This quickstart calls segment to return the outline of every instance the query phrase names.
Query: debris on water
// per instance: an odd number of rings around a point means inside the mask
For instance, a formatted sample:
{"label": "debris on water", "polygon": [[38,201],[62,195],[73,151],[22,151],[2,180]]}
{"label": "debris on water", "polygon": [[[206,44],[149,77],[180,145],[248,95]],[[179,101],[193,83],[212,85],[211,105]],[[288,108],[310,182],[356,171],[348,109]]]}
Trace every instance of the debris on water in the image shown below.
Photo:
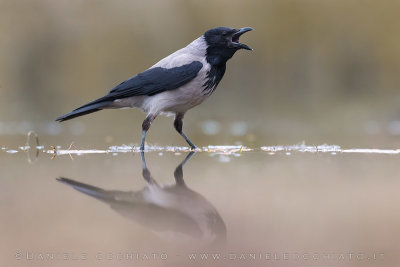
{"label": "debris on water", "polygon": [[[245,146],[240,145],[222,146],[213,146],[209,146],[200,148],[195,150],[198,152],[221,153],[228,153],[228,154],[244,152],[252,151],[253,150]],[[188,147],[168,146],[146,146],[145,151],[148,152],[169,152],[178,153],[189,152],[192,150]],[[123,145],[119,146],[109,146],[109,152],[116,152],[120,153],[133,152],[140,152],[139,146],[134,146]]]}
{"label": "debris on water", "polygon": [[[120,153],[137,153],[141,152],[139,147],[134,145],[130,146],[126,145],[116,146],[110,146],[107,150],[95,149],[88,149],[84,150],[76,149],[70,149],[74,147],[72,143],[68,149],[63,149],[59,146],[51,146],[49,150],[45,150],[42,152],[49,154],[53,157],[61,155],[68,155],[72,158],[72,155],[97,154],[105,154],[110,153],[114,156]],[[253,149],[241,145],[239,146],[210,146],[197,149],[196,148],[196,152],[207,152],[211,154],[211,156],[216,155],[221,155],[239,157],[242,152],[246,152],[253,151]],[[166,152],[171,152],[175,155],[179,155],[192,151],[189,147],[184,147],[168,146],[164,147],[160,146],[146,146],[146,152],[158,152],[158,155],[161,156]]]}
{"label": "debris on water", "polygon": [[341,147],[337,145],[329,145],[325,144],[316,146],[308,146],[303,143],[296,145],[282,146],[284,145],[276,146],[265,146],[261,147],[261,150],[268,152],[286,152],[290,151],[299,152],[308,152],[312,153],[323,152],[341,152]]}
{"label": "debris on water", "polygon": [[109,147],[109,151],[114,152],[130,152],[136,148],[134,147],[125,145],[124,143],[123,145],[119,146],[111,146]]}
{"label": "debris on water", "polygon": [[[301,143],[302,144],[293,145],[263,146],[258,149],[256,148],[250,148],[242,145],[208,146],[196,149],[195,152],[205,152],[210,154],[210,156],[219,156],[219,161],[226,162],[226,157],[238,157],[247,152],[256,151],[263,151],[270,155],[284,154],[290,156],[297,152],[304,153],[328,153],[332,155],[336,155],[339,153],[381,154],[396,155],[400,155],[400,149],[386,149],[364,148],[359,148],[343,149],[337,145],[330,145],[326,144],[320,145],[308,145]],[[141,152],[140,147],[135,145],[131,145],[111,146],[107,149],[77,149],[72,142],[68,149],[62,149],[60,145],[54,146],[50,146],[50,149],[46,149],[42,144],[35,147],[38,154],[39,149],[45,153],[50,154],[54,157],[58,155],[68,155],[72,158],[72,155],[101,154],[107,154],[109,153],[114,156],[118,155],[120,153],[137,153]],[[169,146],[151,146],[147,145],[145,151],[146,152],[157,152],[158,156],[163,156],[165,153],[170,152],[177,156],[192,151],[189,147]],[[9,149],[5,146],[2,146],[2,150],[10,154],[16,153],[20,151],[24,151],[28,153],[33,147],[26,145],[17,147],[20,150]]]}
{"label": "debris on water", "polygon": [[354,153],[373,154],[392,154],[392,155],[396,154],[400,154],[400,149],[393,150],[391,149],[370,149],[360,148],[356,148],[354,149],[345,149],[340,152],[345,153]]}
{"label": "debris on water", "polygon": [[272,153],[281,152],[285,152],[286,154],[292,152],[297,152],[320,153],[329,153],[335,155],[338,153],[351,153],[374,154],[400,154],[400,149],[373,149],[365,148],[343,149],[337,145],[329,145],[325,144],[316,146],[308,146],[303,143],[302,144],[285,146],[264,146],[260,149],[269,153],[268,154]]}
{"label": "debris on water", "polygon": [[72,150],[64,149],[66,150],[59,149],[55,149],[57,150],[51,149],[53,150],[49,150],[45,151],[46,153],[60,155],[69,155],[73,154],[77,155],[90,154],[104,154],[110,152],[106,150],[104,150],[89,149],[87,150],[78,150],[74,149]]}
{"label": "debris on water", "polygon": [[28,145],[24,145],[26,146],[20,146],[19,149],[23,151],[26,151],[30,149],[30,146]]}
{"label": "debris on water", "polygon": [[203,147],[203,152],[205,148],[206,149],[205,151],[211,152],[226,153],[230,154],[234,153],[238,153],[245,152],[253,151],[254,150],[245,146],[239,145],[235,146],[237,145],[230,146],[228,145],[226,146],[213,146]]}

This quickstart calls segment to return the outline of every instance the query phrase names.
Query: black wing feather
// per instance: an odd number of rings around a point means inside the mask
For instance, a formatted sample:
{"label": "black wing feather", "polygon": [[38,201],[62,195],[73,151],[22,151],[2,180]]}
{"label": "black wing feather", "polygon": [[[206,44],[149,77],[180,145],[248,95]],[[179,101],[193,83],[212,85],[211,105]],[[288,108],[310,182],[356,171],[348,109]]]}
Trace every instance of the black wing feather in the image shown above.
{"label": "black wing feather", "polygon": [[162,92],[175,89],[187,83],[196,77],[203,65],[200,61],[193,61],[192,63],[169,69],[160,67],[151,68],[123,82],[111,90],[107,96],[113,97],[115,99],[127,97],[145,95],[151,96]]}
{"label": "black wing feather", "polygon": [[193,61],[192,63],[168,69],[167,68],[157,67],[149,69],[127,80],[110,90],[108,94],[100,98],[90,102],[76,109],[71,112],[56,119],[58,121],[63,121],[94,112],[98,111],[110,104],[115,100],[135,96],[141,96],[145,95],[152,96],[165,91],[177,89],[179,87],[189,82],[196,77],[203,65],[200,61]]}

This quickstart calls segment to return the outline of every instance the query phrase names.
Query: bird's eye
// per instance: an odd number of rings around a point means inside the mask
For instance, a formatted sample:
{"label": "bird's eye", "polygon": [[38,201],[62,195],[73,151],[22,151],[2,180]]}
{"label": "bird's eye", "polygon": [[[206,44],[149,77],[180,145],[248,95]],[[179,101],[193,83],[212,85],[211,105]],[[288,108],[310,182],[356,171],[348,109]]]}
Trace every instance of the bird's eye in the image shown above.
{"label": "bird's eye", "polygon": [[228,34],[227,31],[223,31],[222,34],[224,36],[226,36]]}

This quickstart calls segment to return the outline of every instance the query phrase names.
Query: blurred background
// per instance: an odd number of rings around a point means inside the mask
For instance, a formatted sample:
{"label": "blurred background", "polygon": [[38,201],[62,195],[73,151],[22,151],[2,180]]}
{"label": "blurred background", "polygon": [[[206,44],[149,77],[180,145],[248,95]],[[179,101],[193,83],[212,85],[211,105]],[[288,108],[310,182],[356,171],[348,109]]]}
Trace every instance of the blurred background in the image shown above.
{"label": "blurred background", "polygon": [[[201,105],[188,112],[184,127],[186,131],[199,145],[243,143],[252,146],[299,142],[386,146],[387,142],[398,147],[400,131],[400,50],[398,30],[400,26],[400,1],[291,1],[287,0],[271,1],[77,1],[24,0],[16,1],[1,0],[0,6],[0,139],[34,130],[40,134],[61,135],[66,137],[58,140],[64,145],[82,140],[98,143],[139,143],[141,123],[145,115],[136,110],[104,111],[59,124],[54,119],[89,101],[99,97],[120,82],[144,70],[172,52],[186,45],[210,28],[218,26],[253,27],[254,31],[242,37],[242,41],[252,47],[254,51],[240,51],[228,62],[226,74],[213,96]],[[185,144],[172,128],[172,119],[159,117],[149,133],[148,141],[159,144]]]}
{"label": "blurred background", "polygon": [[[209,99],[186,114],[184,130],[198,146],[242,144],[257,150],[233,155],[203,152],[196,154],[184,168],[184,180],[189,188],[204,198],[217,212],[226,227],[227,248],[239,252],[333,252],[385,253],[384,262],[372,260],[323,262],[322,266],[399,266],[399,223],[399,161],[396,155],[291,152],[271,153],[259,150],[260,146],[289,145],[304,142],[308,145],[332,144],[347,148],[400,148],[400,1],[308,0],[228,1],[84,0],[0,0],[0,217],[0,266],[42,266],[50,261],[16,259],[23,252],[89,253],[89,261],[57,261],[57,266],[100,266],[95,253],[127,251],[158,252],[170,249],[171,259],[163,266],[184,266],[176,263],[176,252],[186,259],[180,247],[174,252],[174,244],[155,235],[145,220],[142,224],[122,216],[111,207],[56,181],[61,176],[107,190],[146,191],[140,156],[136,153],[110,153],[91,155],[56,156],[40,152],[38,160],[34,161],[36,144],[32,134],[29,152],[24,146],[28,131],[35,130],[44,149],[56,146],[84,149],[104,149],[116,145],[139,144],[144,114],[137,110],[107,110],[62,123],[54,122],[55,118],[103,95],[120,82],[146,69],[162,58],[186,45],[209,29],[217,26],[250,27],[256,29],[240,38],[255,51],[239,51],[228,63],[224,79]],[[154,152],[145,154],[148,167],[158,184],[174,184],[174,169],[185,157],[185,153]],[[172,118],[159,116],[150,128],[147,140],[151,145],[187,145],[172,127]],[[264,266],[272,261],[257,261],[251,266]],[[115,261],[122,266],[132,266],[132,261]],[[280,261],[280,266],[293,266],[291,262]],[[186,209],[196,215],[199,210],[194,207]],[[160,265],[152,261],[140,265]],[[109,261],[102,261],[103,266],[110,266]],[[232,261],[221,264],[232,267]],[[188,199],[177,203],[192,203]]]}

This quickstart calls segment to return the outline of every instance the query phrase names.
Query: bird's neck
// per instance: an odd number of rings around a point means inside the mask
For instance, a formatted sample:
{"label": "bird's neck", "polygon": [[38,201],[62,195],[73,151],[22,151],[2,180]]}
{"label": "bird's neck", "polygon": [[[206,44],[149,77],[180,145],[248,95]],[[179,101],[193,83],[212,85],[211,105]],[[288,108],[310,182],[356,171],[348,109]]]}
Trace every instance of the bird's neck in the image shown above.
{"label": "bird's neck", "polygon": [[203,35],[193,41],[186,47],[190,53],[194,55],[205,56],[208,63],[213,66],[225,66],[226,62],[234,55],[237,50],[229,48],[217,46],[208,45]]}
{"label": "bird's neck", "polygon": [[204,84],[204,90],[207,95],[210,95],[216,88],[223,77],[226,69],[226,62],[232,57],[236,50],[217,47],[208,46],[206,52],[206,61],[210,64],[211,68],[207,73],[206,81]]}
{"label": "bird's neck", "polygon": [[186,47],[191,54],[204,57],[205,55],[206,57],[207,45],[207,44],[205,40],[204,41],[204,36],[201,36],[193,41]]}
{"label": "bird's neck", "polygon": [[209,46],[206,50],[206,59],[208,63],[214,66],[223,65],[225,66],[227,61],[233,56],[236,51],[237,50],[232,49],[224,48]]}
{"label": "bird's neck", "polygon": [[206,79],[204,84],[203,85],[204,89],[203,92],[207,95],[211,95],[214,91],[223,77],[225,72],[226,66],[226,61],[222,63],[217,65],[210,64],[211,66],[210,70],[207,73]]}
{"label": "bird's neck", "polygon": [[203,85],[204,90],[203,91],[205,95],[210,95],[215,89],[223,77],[226,69],[226,62],[232,57],[236,50],[217,47],[209,46],[203,36],[202,36],[195,40],[187,46],[192,54],[198,54],[206,57],[207,64],[210,64],[210,68],[207,72],[206,80]]}

